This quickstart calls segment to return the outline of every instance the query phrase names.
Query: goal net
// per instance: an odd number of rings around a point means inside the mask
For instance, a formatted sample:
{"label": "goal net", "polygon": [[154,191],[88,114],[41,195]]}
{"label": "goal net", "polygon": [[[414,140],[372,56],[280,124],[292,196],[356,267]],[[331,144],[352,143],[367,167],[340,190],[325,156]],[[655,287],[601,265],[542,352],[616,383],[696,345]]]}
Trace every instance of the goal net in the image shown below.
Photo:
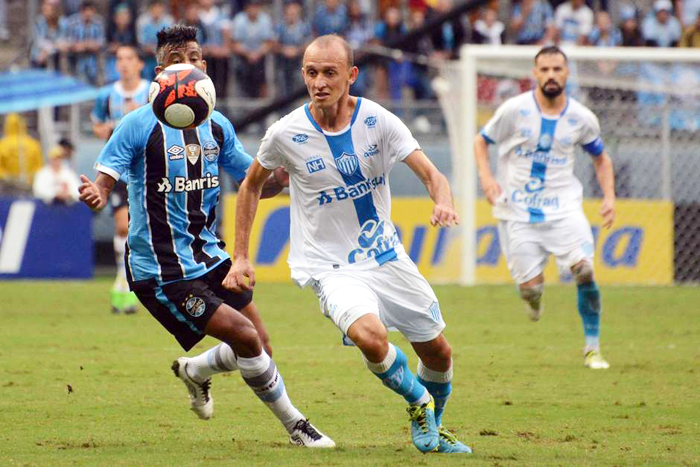
{"label": "goal net", "polygon": [[[570,74],[567,92],[592,110],[599,117],[603,140],[616,168],[617,220],[611,229],[602,229],[599,211],[601,195],[590,158],[579,147],[574,171],[584,188],[584,209],[594,231],[596,274],[601,283],[658,285],[700,281],[700,124],[700,51],[676,49],[578,47],[565,50],[569,58]],[[534,88],[532,72],[537,47],[468,45],[463,48],[460,61],[445,64],[433,84],[447,121],[452,156],[454,192],[463,220],[458,241],[461,258],[459,283],[511,283],[498,237],[495,220],[478,184],[473,153],[474,137],[500,104],[510,97]],[[551,260],[544,274],[548,281],[569,281],[567,275],[560,276]],[[491,167],[495,172],[495,149],[491,147]]]}

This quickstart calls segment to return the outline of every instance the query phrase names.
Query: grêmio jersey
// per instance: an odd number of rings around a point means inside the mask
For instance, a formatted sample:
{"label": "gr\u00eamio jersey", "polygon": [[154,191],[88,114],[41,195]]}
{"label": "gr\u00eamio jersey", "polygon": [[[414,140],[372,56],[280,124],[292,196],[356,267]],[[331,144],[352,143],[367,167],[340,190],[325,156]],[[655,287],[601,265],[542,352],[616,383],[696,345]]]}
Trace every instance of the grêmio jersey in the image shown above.
{"label": "gr\u00eamio jersey", "polygon": [[119,81],[105,86],[101,88],[95,102],[91,117],[94,122],[100,123],[113,122],[116,124],[126,115],[133,104],[140,106],[148,103],[149,81],[142,79],[136,89],[127,92]]}
{"label": "gr\u00eamio jersey", "polygon": [[307,285],[314,276],[326,272],[359,270],[375,268],[402,255],[407,257],[391,219],[391,195],[389,185],[389,174],[396,163],[403,160],[419,147],[409,130],[396,116],[370,100],[358,98],[349,126],[337,132],[323,131],[313,117],[307,104],[291,112],[269,128],[261,144],[257,157],[262,167],[271,170],[283,165],[289,173],[291,205],[291,245],[288,260],[294,281],[301,286]]}
{"label": "gr\u00eamio jersey", "polygon": [[496,178],[503,192],[493,207],[493,216],[499,219],[535,223],[560,219],[582,209],[582,185],[573,172],[576,146],[582,145],[584,150],[595,157],[600,155],[604,149],[597,117],[584,105],[569,97],[564,111],[559,116],[549,116],[542,113],[535,99],[534,92],[530,91],[507,100],[499,108],[480,133],[488,143],[498,145]]}
{"label": "gr\u00eamio jersey", "polygon": [[220,194],[220,166],[237,181],[242,181],[252,161],[241,145],[230,122],[217,111],[196,129],[178,130],[164,125],[157,120],[150,105],[145,105],[131,112],[122,119],[98,157],[95,169],[118,180],[121,174],[128,173],[129,225],[126,256],[127,276],[133,289],[139,283],[156,281],[159,285],[180,280],[190,280],[205,274],[230,257],[224,250],[224,243],[216,236],[217,210]]}

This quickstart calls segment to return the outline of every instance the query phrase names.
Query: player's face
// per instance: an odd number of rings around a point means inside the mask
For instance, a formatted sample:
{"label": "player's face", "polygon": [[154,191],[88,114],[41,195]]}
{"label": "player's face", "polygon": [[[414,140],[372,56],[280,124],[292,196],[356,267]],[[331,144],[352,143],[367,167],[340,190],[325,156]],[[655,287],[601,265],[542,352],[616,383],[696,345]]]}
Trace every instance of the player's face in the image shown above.
{"label": "player's face", "polygon": [[549,98],[554,98],[560,95],[564,91],[568,77],[569,72],[567,64],[563,55],[559,54],[546,54],[539,57],[535,65],[534,74],[540,89],[544,95]]}
{"label": "player's face", "polygon": [[166,49],[165,57],[163,66],[158,65],[155,69],[156,75],[160,73],[163,69],[175,64],[189,64],[206,73],[206,61],[202,59],[202,53],[201,48],[196,41],[192,41],[180,46],[170,47]]}
{"label": "player's face", "polygon": [[341,44],[334,43],[323,47],[313,45],[305,52],[302,69],[303,77],[313,105],[319,108],[328,108],[334,106],[342,97],[347,95],[351,84],[356,80],[358,71],[357,67],[348,68],[347,57],[345,51]]}
{"label": "player's face", "polygon": [[131,79],[140,76],[143,67],[143,63],[139,58],[135,50],[130,47],[120,47],[116,53],[116,67],[121,79]]}

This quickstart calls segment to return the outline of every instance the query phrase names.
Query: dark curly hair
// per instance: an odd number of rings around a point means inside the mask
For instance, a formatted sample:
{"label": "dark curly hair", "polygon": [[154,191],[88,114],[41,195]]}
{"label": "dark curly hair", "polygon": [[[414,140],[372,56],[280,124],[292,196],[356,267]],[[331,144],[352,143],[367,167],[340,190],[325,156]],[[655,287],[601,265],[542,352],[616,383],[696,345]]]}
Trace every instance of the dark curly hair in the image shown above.
{"label": "dark curly hair", "polygon": [[191,42],[197,42],[197,29],[194,27],[177,24],[158,31],[157,36],[156,57],[158,64],[162,66],[165,61],[165,53],[164,48],[170,49],[174,47],[179,47]]}

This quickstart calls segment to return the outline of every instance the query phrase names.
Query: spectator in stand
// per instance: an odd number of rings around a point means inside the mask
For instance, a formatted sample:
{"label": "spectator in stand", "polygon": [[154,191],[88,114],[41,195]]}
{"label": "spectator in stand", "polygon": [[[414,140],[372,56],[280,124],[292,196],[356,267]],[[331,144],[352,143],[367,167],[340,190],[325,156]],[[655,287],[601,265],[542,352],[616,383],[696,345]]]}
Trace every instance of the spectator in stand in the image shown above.
{"label": "spectator in stand", "polygon": [[59,47],[61,35],[65,33],[67,26],[67,20],[59,14],[59,4],[54,0],[43,0],[41,7],[41,12],[34,25],[34,40],[30,52],[30,62],[33,67],[59,69],[60,62]]}
{"label": "spectator in stand", "polygon": [[217,97],[224,99],[228,96],[229,64],[231,40],[230,23],[218,6],[214,4],[214,0],[199,0],[199,4],[200,8],[199,17],[205,29],[205,40],[202,44],[203,59],[207,62],[207,72],[213,81],[217,92]]}
{"label": "spectator in stand", "polygon": [[475,21],[472,39],[473,43],[481,44],[500,45],[504,43],[505,29],[504,24],[498,20],[498,14],[496,10],[488,8],[481,12],[480,18]]}
{"label": "spectator in stand", "polygon": [[98,84],[98,55],[105,42],[105,30],[102,18],[97,15],[95,4],[90,0],[83,0],[79,12],[68,19],[65,35],[62,39],[73,73],[93,85]]}
{"label": "spectator in stand", "polygon": [[[405,84],[408,62],[401,60],[396,60],[386,58],[378,69],[377,75],[380,87],[380,95],[387,92],[391,99],[397,101],[402,99],[402,91]],[[406,28],[403,22],[400,10],[395,7],[388,7],[384,14],[383,20],[377,23],[375,30],[375,41],[380,45],[386,47],[401,37],[406,33]]]}
{"label": "spectator in stand", "polygon": [[642,25],[642,33],[646,46],[655,47],[673,47],[677,46],[682,34],[682,29],[680,23],[677,18],[672,15],[672,5],[670,0],[655,0],[653,7],[653,14],[648,15],[645,19]]}
{"label": "spectator in stand", "polygon": [[675,0],[675,5],[677,16],[680,20],[683,27],[687,28],[693,26],[697,19],[698,15],[700,15],[700,0]]}
{"label": "spectator in stand", "polygon": [[622,38],[621,46],[634,47],[644,46],[644,40],[639,25],[637,12],[636,8],[630,5],[624,5],[620,7],[620,21],[621,19],[620,27]]}
{"label": "spectator in stand", "polygon": [[67,155],[63,147],[59,145],[52,148],[49,153],[49,164],[41,168],[36,174],[33,184],[33,193],[34,197],[48,204],[64,204],[69,205],[78,201],[80,181],[77,175],[67,163]]}
{"label": "spectator in stand", "polygon": [[62,5],[62,9],[64,16],[69,17],[74,15],[80,12],[80,8],[83,0],[61,0]]}
{"label": "spectator in stand", "polygon": [[539,45],[550,43],[553,39],[555,34],[553,10],[549,3],[545,0],[522,0],[513,7],[511,27],[516,35],[515,42],[521,45]]}
{"label": "spectator in stand", "polygon": [[157,64],[155,57],[155,50],[157,43],[157,32],[174,24],[174,19],[166,11],[166,7],[162,0],[152,0],[148,7],[148,11],[144,13],[138,18],[136,26],[138,42],[144,59],[144,68],[142,74],[143,78],[151,80],[155,77],[155,68]]}
{"label": "spectator in stand", "polygon": [[26,121],[19,114],[11,113],[6,116],[4,127],[4,136],[0,141],[0,180],[7,184],[10,184],[18,190],[30,190],[36,173],[43,164],[43,157],[39,141],[27,134]]}
{"label": "spectator in stand", "polygon": [[599,11],[596,16],[596,25],[588,38],[588,43],[593,46],[602,47],[617,47],[622,45],[622,35],[619,29],[613,25],[609,14],[604,11]]}
{"label": "spectator in stand", "polygon": [[[373,39],[374,33],[373,23],[368,16],[363,10],[360,0],[350,0],[348,3],[348,29],[345,37],[351,47],[355,52],[355,61],[359,60],[363,55],[358,50],[370,43]],[[365,96],[369,88],[369,79],[370,67],[364,67],[360,71],[356,81],[351,86],[351,94],[357,96]]]}
{"label": "spectator in stand", "polygon": [[9,30],[7,26],[7,0],[0,0],[0,41],[8,41],[10,37]]}
{"label": "spectator in stand", "polygon": [[313,23],[313,28],[315,36],[320,36],[328,34],[336,34],[344,36],[349,26],[347,7],[338,0],[324,0],[323,4],[318,7],[315,13]]}
{"label": "spectator in stand", "polygon": [[59,140],[58,145],[62,148],[63,148],[65,156],[66,156],[66,161],[68,161],[72,160],[73,155],[74,151],[74,145],[68,138],[64,137]]}
{"label": "spectator in stand", "polygon": [[302,85],[301,70],[302,56],[306,46],[312,39],[310,24],[302,19],[303,10],[301,4],[293,1],[285,5],[283,21],[276,28],[277,43],[278,81],[280,94],[286,95],[291,93]]}
{"label": "spectator in stand", "polygon": [[181,23],[187,26],[194,27],[197,31],[196,39],[199,44],[203,43],[207,40],[205,27],[200,18],[200,10],[198,2],[190,2],[184,8],[184,14],[183,12]]}
{"label": "spectator in stand", "polygon": [[700,12],[696,18],[695,23],[688,27],[684,32],[679,43],[679,47],[694,48],[700,48]]}
{"label": "spectator in stand", "polygon": [[592,30],[594,18],[593,11],[585,4],[585,0],[571,0],[558,6],[555,13],[555,24],[558,42],[563,45],[584,45]]}
{"label": "spectator in stand", "polygon": [[128,4],[120,4],[115,8],[114,15],[111,20],[107,35],[107,46],[105,62],[105,83],[110,83],[119,79],[119,74],[116,67],[116,51],[119,46],[124,45],[130,45],[137,48],[137,41],[130,10]]}
{"label": "spectator in stand", "polygon": [[[444,23],[442,28],[441,28],[431,35],[433,54],[435,58],[441,59],[456,58],[459,48],[467,39],[467,31],[460,17],[448,22]],[[432,8],[429,8],[426,17],[426,21],[430,21],[435,17],[447,13],[453,8],[453,4],[452,0],[437,0]]]}
{"label": "spectator in stand", "polygon": [[244,96],[254,98],[263,97],[265,89],[265,58],[272,48],[274,37],[273,23],[269,15],[263,11],[260,0],[249,0],[244,10],[234,17],[232,28],[233,40],[233,51],[237,55],[236,74]]}

